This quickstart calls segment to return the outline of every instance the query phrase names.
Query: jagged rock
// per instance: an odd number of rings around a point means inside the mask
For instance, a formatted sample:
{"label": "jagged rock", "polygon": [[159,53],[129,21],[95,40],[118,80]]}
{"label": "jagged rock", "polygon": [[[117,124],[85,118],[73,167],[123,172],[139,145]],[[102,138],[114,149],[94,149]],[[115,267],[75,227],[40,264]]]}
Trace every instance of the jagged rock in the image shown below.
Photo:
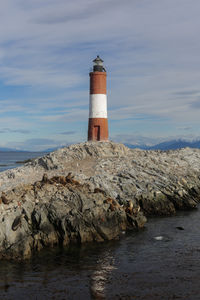
{"label": "jagged rock", "polygon": [[[7,235],[1,236],[0,245],[0,251],[1,257],[8,258],[25,258],[30,256],[33,250],[39,250],[46,246],[51,246],[57,244],[67,245],[69,243],[82,243],[86,242],[110,240],[118,237],[120,233],[128,228],[140,228],[142,223],[136,215],[132,224],[128,221],[125,209],[119,205],[118,201],[109,197],[101,190],[97,189],[92,193],[88,184],[74,184],[73,180],[66,182],[63,177],[56,176],[49,179],[33,185],[25,185],[7,192],[8,197],[13,198],[12,205],[17,201],[21,200],[23,205],[15,211],[11,206],[11,214],[6,212],[2,213],[4,220],[7,224],[3,230]],[[40,200],[36,204],[36,199]],[[5,231],[8,227],[10,230]],[[23,248],[20,244],[23,244]]]}
{"label": "jagged rock", "polygon": [[197,207],[200,197],[200,150],[187,148],[173,151],[145,151],[137,149],[131,150],[123,145],[110,142],[87,142],[60,149],[43,157],[30,161],[21,167],[0,173],[0,218],[1,222],[0,233],[0,257],[12,258],[29,257],[34,250],[39,250],[46,246],[57,244],[81,243],[85,242],[110,240],[119,236],[121,231],[128,229],[137,229],[143,227],[146,221],[146,215],[170,215],[175,213],[177,209],[188,209]]}

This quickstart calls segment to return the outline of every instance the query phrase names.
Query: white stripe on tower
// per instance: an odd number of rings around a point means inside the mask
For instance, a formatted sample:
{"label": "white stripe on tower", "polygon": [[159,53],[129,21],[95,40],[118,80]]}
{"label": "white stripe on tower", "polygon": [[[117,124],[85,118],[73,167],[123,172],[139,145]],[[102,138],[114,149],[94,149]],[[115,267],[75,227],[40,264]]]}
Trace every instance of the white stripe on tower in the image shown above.
{"label": "white stripe on tower", "polygon": [[89,114],[89,118],[107,118],[107,95],[103,94],[91,94],[90,97],[90,103]]}

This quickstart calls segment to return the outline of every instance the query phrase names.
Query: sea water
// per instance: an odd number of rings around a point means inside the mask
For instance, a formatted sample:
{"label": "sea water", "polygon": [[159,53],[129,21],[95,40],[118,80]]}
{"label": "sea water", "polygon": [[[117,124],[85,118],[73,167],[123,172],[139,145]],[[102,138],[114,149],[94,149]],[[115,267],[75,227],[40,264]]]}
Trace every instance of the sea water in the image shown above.
{"label": "sea water", "polygon": [[45,155],[45,153],[43,152],[0,152],[0,172],[5,171],[5,170],[15,168],[21,166],[25,160],[34,158],[39,157]]}

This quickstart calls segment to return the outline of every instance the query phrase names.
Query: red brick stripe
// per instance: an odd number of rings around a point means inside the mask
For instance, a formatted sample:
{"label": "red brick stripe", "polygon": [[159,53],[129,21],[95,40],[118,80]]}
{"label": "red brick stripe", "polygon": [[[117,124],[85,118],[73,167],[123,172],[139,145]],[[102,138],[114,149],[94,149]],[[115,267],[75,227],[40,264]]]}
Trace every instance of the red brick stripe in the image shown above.
{"label": "red brick stripe", "polygon": [[106,72],[91,72],[90,75],[90,94],[106,94]]}

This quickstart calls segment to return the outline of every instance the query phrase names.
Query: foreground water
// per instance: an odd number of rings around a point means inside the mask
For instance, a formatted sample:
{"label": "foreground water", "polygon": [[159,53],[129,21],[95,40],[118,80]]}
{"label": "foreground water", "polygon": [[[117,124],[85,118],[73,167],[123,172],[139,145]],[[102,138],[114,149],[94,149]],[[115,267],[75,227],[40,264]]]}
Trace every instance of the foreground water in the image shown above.
{"label": "foreground water", "polygon": [[79,247],[72,247],[63,249],[59,248],[45,250],[35,256],[29,261],[20,263],[0,261],[0,299],[114,299],[149,299],[154,300],[159,299],[185,299],[189,300],[200,299],[199,285],[200,281],[200,209],[188,212],[182,212],[173,217],[149,219],[145,229],[138,232],[132,232],[121,236],[120,240],[99,244],[95,244]]}
{"label": "foreground water", "polygon": [[120,240],[101,244],[89,245],[82,247],[71,247],[67,249],[51,249],[43,251],[26,263],[0,262],[0,299],[186,299],[191,300],[200,298],[199,288],[200,280],[200,237],[199,230],[200,210],[182,213],[174,217],[150,219],[144,230],[123,235]]}

